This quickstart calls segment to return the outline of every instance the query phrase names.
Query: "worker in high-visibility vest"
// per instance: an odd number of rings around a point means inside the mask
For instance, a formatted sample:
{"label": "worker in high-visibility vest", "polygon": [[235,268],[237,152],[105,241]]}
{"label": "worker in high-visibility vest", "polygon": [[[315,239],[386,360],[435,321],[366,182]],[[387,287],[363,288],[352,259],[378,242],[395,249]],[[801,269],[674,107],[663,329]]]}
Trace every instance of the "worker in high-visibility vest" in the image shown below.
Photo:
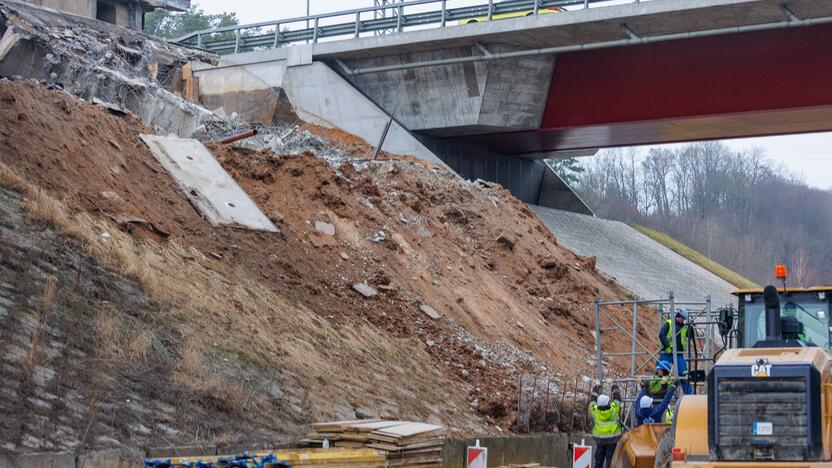
{"label": "worker in high-visibility vest", "polygon": [[662,399],[667,391],[668,387],[672,385],[671,374],[671,362],[661,360],[657,362],[655,374],[644,385],[646,388],[646,394],[655,399]]}
{"label": "worker in high-visibility vest", "polygon": [[599,468],[610,468],[616,445],[623,432],[621,421],[621,396],[617,385],[612,385],[612,398],[608,395],[601,393],[601,385],[594,388],[589,408],[589,412],[593,421],[592,434],[595,442],[594,467]]}
{"label": "worker in high-visibility vest", "polygon": [[670,320],[667,320],[662,326],[659,333],[659,338],[661,345],[661,349],[659,360],[673,363],[673,343],[675,340],[677,357],[676,364],[677,374],[682,380],[682,387],[683,393],[687,394],[691,393],[691,389],[687,379],[688,366],[684,355],[687,350],[690,328],[687,324],[688,314],[687,310],[683,309],[679,309],[674,316],[676,337],[674,341],[672,335],[674,330]]}

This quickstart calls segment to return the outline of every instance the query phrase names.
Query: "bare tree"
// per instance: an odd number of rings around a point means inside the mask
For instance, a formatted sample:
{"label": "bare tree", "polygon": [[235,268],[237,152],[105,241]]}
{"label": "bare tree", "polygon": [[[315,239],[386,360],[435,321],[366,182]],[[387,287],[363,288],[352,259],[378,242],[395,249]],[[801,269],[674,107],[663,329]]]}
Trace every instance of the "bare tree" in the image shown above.
{"label": "bare tree", "polygon": [[757,149],[739,153],[718,142],[702,142],[673,148],[652,148],[642,153],[633,148],[606,150],[586,164],[586,171],[576,187],[600,216],[643,224],[666,233],[721,263],[760,283],[771,281],[771,265],[791,259],[795,278],[806,284],[819,280],[832,281],[832,243],[827,241],[832,235],[832,192],[811,188],[784,168],[767,162],[763,150]]}

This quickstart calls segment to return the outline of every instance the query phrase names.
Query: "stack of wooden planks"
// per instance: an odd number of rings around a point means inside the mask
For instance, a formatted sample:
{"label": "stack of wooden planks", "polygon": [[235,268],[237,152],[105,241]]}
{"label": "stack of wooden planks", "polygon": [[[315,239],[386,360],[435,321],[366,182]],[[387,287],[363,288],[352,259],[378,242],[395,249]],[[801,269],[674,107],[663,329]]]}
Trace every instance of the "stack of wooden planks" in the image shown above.
{"label": "stack of wooden planks", "polygon": [[320,447],[326,439],[330,447],[357,448],[368,448],[382,451],[387,454],[387,460],[390,467],[423,468],[439,467],[441,463],[442,438],[446,433],[444,426],[408,421],[387,421],[375,419],[371,420],[343,421],[313,424],[313,432],[308,435],[305,442],[312,446]]}

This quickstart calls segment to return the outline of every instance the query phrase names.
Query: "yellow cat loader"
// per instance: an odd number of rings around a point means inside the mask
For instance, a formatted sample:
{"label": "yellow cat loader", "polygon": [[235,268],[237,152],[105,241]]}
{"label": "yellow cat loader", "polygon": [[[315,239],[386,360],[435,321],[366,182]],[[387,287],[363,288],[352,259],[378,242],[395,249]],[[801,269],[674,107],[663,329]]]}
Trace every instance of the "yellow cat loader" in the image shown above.
{"label": "yellow cat loader", "polygon": [[683,396],[678,403],[674,422],[657,441],[658,447],[652,452],[636,445],[638,440],[647,440],[641,433],[647,430],[639,426],[619,447],[621,466],[652,466],[665,468],[832,467],[832,355],[830,351],[830,302],[832,287],[778,289],[770,285],[763,290],[741,290],[734,293],[739,298],[737,311],[725,310],[720,319],[723,335],[733,347],[722,352],[708,376],[707,395]]}

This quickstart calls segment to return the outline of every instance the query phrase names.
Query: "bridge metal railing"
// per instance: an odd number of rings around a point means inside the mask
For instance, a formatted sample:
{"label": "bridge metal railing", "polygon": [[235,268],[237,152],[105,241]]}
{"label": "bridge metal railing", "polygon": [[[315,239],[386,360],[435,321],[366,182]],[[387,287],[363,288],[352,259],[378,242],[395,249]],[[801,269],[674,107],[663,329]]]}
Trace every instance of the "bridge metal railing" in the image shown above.
{"label": "bridge metal railing", "polygon": [[[400,32],[409,29],[433,26],[440,27],[471,21],[490,21],[499,15],[524,13],[528,16],[543,14],[553,9],[586,8],[600,4],[610,4],[612,0],[490,0],[485,4],[452,8],[453,0],[407,0],[403,2],[264,22],[202,30],[178,38],[173,41],[191,45],[221,53],[236,53],[253,50],[274,48],[293,43],[317,43],[323,39],[340,38],[359,38],[362,34],[389,31]],[[624,0],[625,3],[637,3],[650,0]],[[294,24],[302,26],[294,30],[287,27]]]}

